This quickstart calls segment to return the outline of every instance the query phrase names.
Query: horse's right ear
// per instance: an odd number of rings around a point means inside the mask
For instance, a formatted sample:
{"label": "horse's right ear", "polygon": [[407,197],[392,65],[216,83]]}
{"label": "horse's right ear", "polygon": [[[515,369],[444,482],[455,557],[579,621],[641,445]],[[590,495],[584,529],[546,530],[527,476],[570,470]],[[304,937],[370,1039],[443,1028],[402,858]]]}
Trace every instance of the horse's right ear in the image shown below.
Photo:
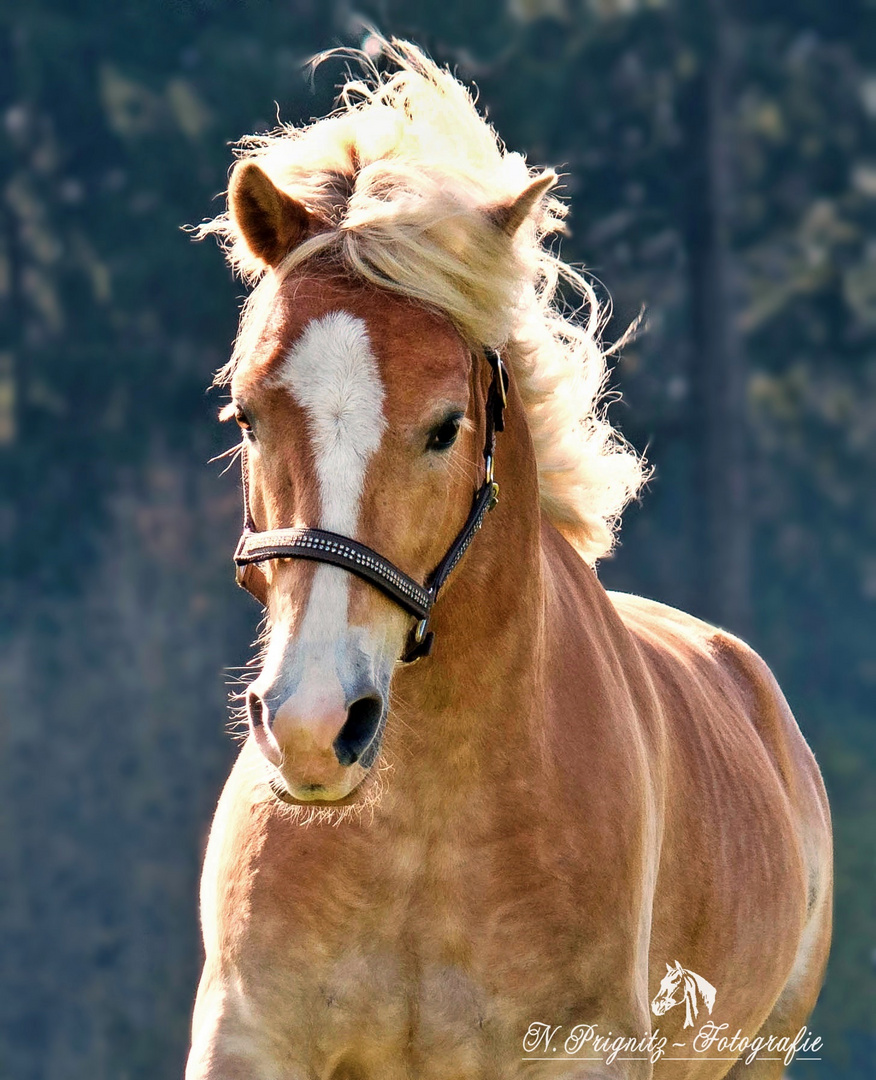
{"label": "horse's right ear", "polygon": [[278,188],[258,165],[250,161],[241,163],[235,167],[229,183],[228,200],[230,216],[253,255],[272,267],[278,266],[289,252],[306,238],[310,230],[310,215],[303,205]]}

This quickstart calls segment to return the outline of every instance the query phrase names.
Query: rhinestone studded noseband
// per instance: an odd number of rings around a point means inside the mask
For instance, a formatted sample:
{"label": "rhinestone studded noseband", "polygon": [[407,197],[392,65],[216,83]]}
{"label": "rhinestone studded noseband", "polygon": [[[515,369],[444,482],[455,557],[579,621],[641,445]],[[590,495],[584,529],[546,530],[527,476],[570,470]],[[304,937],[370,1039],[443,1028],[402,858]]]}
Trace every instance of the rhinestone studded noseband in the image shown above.
{"label": "rhinestone studded noseband", "polygon": [[425,585],[420,584],[374,550],[348,537],[324,530],[312,528],[281,529],[259,532],[255,527],[250,508],[245,442],[242,458],[243,483],[244,529],[234,555],[238,583],[264,605],[267,598],[267,582],[259,564],[272,559],[301,558],[338,566],[371,583],[417,620],[410,634],[402,660],[407,663],[429,654],[434,637],[428,628],[431,611],[441,589],[482,525],[486,513],[494,507],[498,499],[498,485],[492,477],[496,434],[504,429],[504,410],[507,404],[508,375],[500,358],[492,349],[484,349],[484,355],[492,370],[492,378],[486,400],[485,479],[475,494],[467,520],[445,555],[429,576]]}

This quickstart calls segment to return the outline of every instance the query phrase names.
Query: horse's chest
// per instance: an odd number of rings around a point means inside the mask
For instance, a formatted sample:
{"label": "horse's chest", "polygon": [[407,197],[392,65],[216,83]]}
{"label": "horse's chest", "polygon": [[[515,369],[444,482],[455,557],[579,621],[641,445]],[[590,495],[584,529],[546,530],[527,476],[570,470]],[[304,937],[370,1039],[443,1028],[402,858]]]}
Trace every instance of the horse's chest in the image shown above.
{"label": "horse's chest", "polygon": [[[369,901],[342,910],[343,900],[323,895],[321,919],[304,919],[309,929],[303,933],[290,926],[291,950],[281,962],[286,1030],[291,1053],[323,1080],[427,1080],[452,1077],[491,1080],[514,1075],[536,987],[532,981],[521,984],[521,971],[537,976],[539,947],[532,948],[527,927],[510,913],[500,920],[494,917],[495,898],[484,894],[483,883],[458,877],[452,853],[432,850],[431,867],[441,870],[424,885],[422,879],[405,883],[391,876],[392,888],[365,893]],[[540,973],[553,982],[556,976],[555,960]]]}
{"label": "horse's chest", "polygon": [[[307,1020],[314,1039],[311,1061],[320,1063],[326,1080],[332,1077],[339,1061],[345,1062],[350,1076],[363,1080],[390,1080],[395,1077],[480,1076],[495,1025],[496,1000],[460,967],[435,963],[419,964],[406,954],[376,951],[369,956],[352,955],[331,966]],[[339,1072],[337,1080],[348,1073]]]}
{"label": "horse's chest", "polygon": [[529,1023],[569,1011],[580,977],[574,910],[555,878],[544,874],[517,832],[499,838],[482,828],[475,837],[471,822],[422,837],[408,820],[381,831],[393,841],[372,844],[352,833],[341,843],[335,831],[289,843],[288,830],[270,836],[257,857],[257,872],[246,874],[242,900],[229,893],[221,903],[220,922],[236,927],[236,950],[243,963],[243,988],[249,1029],[265,1050],[267,1040],[283,1080],[305,1076],[321,1080],[447,1080],[496,1080],[514,1076],[521,1069],[522,1043]]}

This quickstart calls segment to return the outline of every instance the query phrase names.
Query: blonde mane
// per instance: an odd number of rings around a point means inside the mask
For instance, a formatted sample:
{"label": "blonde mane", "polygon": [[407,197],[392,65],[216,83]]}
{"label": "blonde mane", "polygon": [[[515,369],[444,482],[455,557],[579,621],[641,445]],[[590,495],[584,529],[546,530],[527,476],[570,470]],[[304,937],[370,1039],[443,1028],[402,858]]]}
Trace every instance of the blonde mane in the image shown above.
{"label": "blonde mane", "polygon": [[[288,126],[270,134],[245,137],[238,146],[238,157],[255,161],[278,187],[303,204],[325,227],[292,251],[274,273],[252,253],[227,213],[198,227],[197,236],[218,235],[233,268],[247,281],[261,279],[245,306],[234,356],[217,378],[227,382],[239,360],[249,352],[282,279],[307,260],[326,260],[363,280],[425,304],[447,316],[472,345],[488,345],[500,351],[511,369],[524,403],[537,458],[541,502],[545,514],[591,564],[610,551],[622,510],[644,482],[643,463],[612,427],[605,416],[606,355],[600,345],[602,313],[592,287],[585,278],[545,246],[545,238],[558,229],[566,209],[554,196],[542,199],[512,238],[496,224],[496,212],[517,198],[535,177],[520,154],[508,152],[477,110],[467,89],[408,42],[381,43],[395,71],[381,76],[362,56],[369,77],[344,84],[337,113],[302,128]],[[556,296],[561,281],[579,296],[580,306],[573,311]]]}

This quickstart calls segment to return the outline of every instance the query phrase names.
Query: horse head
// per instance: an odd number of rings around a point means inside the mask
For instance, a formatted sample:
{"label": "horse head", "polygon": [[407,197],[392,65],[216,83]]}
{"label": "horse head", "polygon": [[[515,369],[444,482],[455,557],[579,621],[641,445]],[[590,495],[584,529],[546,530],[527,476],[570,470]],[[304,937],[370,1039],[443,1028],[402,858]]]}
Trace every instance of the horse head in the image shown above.
{"label": "horse head", "polygon": [[[246,314],[230,379],[232,402],[223,412],[241,428],[248,532],[262,537],[302,530],[320,546],[328,533],[365,547],[356,556],[367,561],[378,553],[401,579],[424,583],[454,543],[472,505],[472,496],[491,479],[491,456],[482,450],[492,437],[489,396],[497,375],[446,316],[360,278],[332,256],[295,262],[297,250],[334,236],[330,224],[276,186],[258,165],[246,161],[234,172],[229,193],[230,216],[251,254],[271,267]],[[290,559],[276,553],[242,571],[243,583],[266,605],[267,627],[262,670],[246,692],[247,717],[254,740],[271,768],[274,787],[289,802],[324,804],[350,799],[378,759],[396,663],[404,656],[412,625],[412,613],[371,583],[310,551]],[[532,183],[500,213],[494,206],[477,218],[491,242],[507,245],[554,177]]]}
{"label": "horse head", "polygon": [[[445,674],[425,712],[450,709],[448,687],[456,687],[457,714],[467,714],[458,687],[472,682],[472,656],[483,684],[471,691],[489,698],[494,688],[482,657],[511,618],[502,582],[520,598],[523,556],[539,566],[539,507],[589,563],[611,550],[614,522],[645,476],[641,462],[614,432],[600,403],[608,367],[599,342],[600,304],[591,285],[542,240],[559,229],[565,209],[549,192],[558,180],[553,170],[534,175],[521,155],[506,151],[458,81],[401,41],[385,47],[399,71],[347,83],[339,112],[307,126],[245,139],[229,183],[228,212],[199,227],[198,235],[217,234],[240,276],[258,282],[245,307],[233,357],[218,379],[233,395],[224,415],[242,427],[245,507],[245,531],[236,555],[240,582],[266,606],[263,668],[245,696],[250,730],[280,798],[303,803],[357,802],[379,756],[396,662],[424,655],[432,626],[440,643],[464,576],[467,606],[462,620],[474,638],[454,643],[469,666]],[[436,596],[495,500],[491,439],[503,424],[490,405],[507,396],[509,423],[495,463],[504,494],[487,530],[495,543],[476,542],[443,598]],[[579,295],[585,321],[568,306],[568,290]]]}
{"label": "horse head", "polygon": [[692,1026],[699,1013],[698,1005],[700,996],[711,1014],[716,996],[716,988],[701,976],[692,971],[683,968],[676,959],[674,965],[666,965],[667,970],[661,982],[660,988],[651,1005],[652,1012],[659,1017],[683,1001],[685,1005],[685,1028]]}
{"label": "horse head", "polygon": [[666,964],[666,973],[662,979],[658,993],[653,1000],[651,1006],[652,1012],[658,1016],[663,1015],[680,1002],[675,997],[675,993],[683,983],[684,975],[684,970],[676,959],[674,966]]}

